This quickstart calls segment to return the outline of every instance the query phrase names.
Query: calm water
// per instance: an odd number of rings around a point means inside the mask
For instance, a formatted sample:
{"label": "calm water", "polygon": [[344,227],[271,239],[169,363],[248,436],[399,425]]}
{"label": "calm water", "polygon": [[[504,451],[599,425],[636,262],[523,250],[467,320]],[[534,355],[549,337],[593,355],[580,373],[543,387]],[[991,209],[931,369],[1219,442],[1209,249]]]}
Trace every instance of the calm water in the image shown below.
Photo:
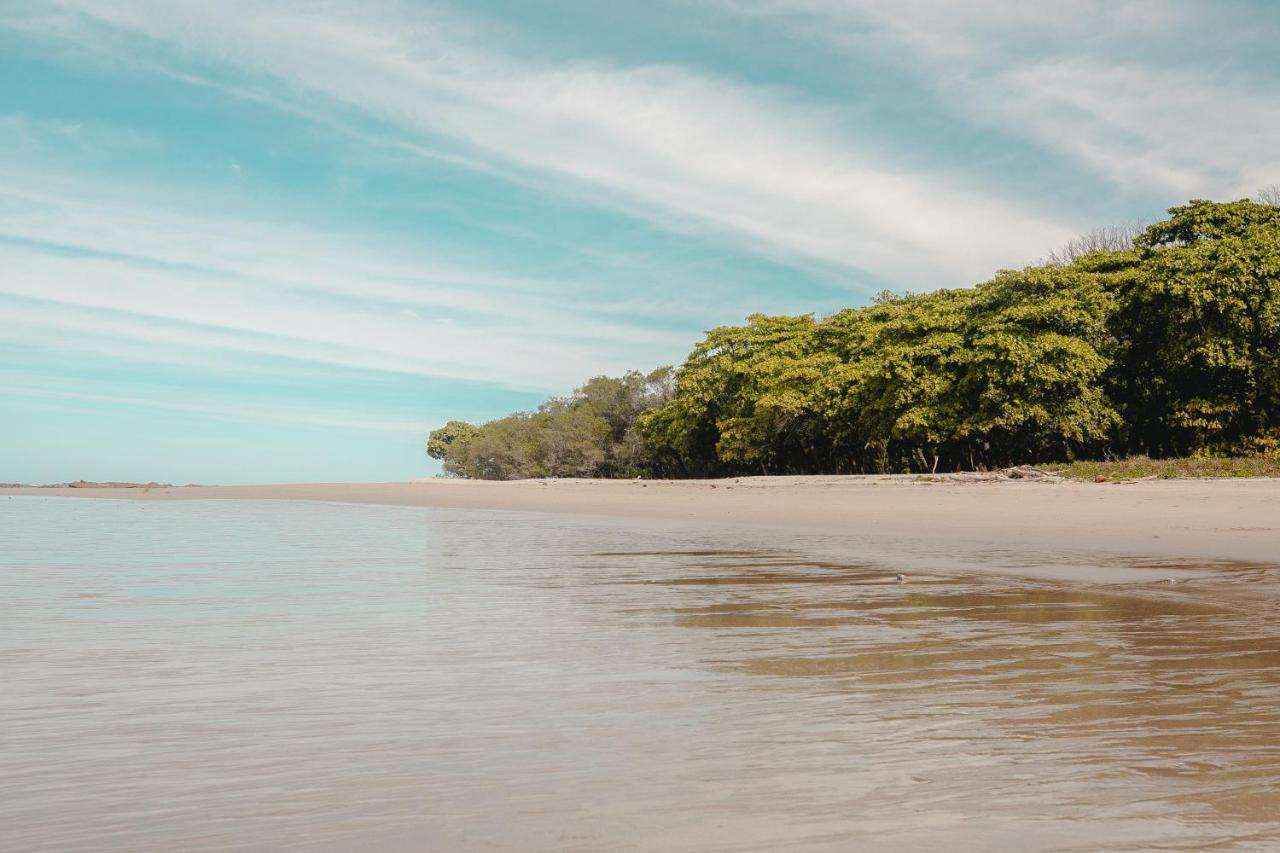
{"label": "calm water", "polygon": [[1226,564],[1189,583],[1101,585],[913,572],[908,584],[892,582],[893,567],[811,561],[797,541],[549,516],[272,502],[143,503],[29,498],[0,500],[0,848],[7,850],[721,851],[744,850],[1280,850],[1280,569]]}

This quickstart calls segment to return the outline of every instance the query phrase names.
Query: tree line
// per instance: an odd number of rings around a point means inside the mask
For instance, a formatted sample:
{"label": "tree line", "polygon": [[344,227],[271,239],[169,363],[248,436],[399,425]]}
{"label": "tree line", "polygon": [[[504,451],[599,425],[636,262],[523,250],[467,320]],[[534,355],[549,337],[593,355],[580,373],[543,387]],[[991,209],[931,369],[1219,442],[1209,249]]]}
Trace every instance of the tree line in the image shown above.
{"label": "tree line", "polygon": [[1156,458],[1195,455],[1280,455],[1280,204],[1267,197],[1224,203],[1197,200],[1169,210],[1169,218],[1148,226],[1105,229],[1072,242],[1039,265],[998,274],[975,287],[910,294],[881,293],[870,305],[821,317],[752,315],[745,324],[711,329],[678,369],[593,378],[569,397],[551,399],[532,413],[518,413],[477,426],[455,420],[430,434],[427,452],[455,476],[498,480],[531,477],[710,477],[749,474],[874,473],[967,470],[1138,454]]}

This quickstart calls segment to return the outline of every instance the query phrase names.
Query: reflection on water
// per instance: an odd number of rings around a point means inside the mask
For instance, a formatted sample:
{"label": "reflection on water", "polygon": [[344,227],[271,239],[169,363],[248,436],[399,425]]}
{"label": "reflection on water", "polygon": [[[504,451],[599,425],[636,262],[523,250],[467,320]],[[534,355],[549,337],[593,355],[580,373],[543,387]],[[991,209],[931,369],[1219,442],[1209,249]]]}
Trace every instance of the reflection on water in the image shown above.
{"label": "reflection on water", "polygon": [[1176,586],[1149,582],[1111,586],[914,572],[901,584],[891,568],[805,560],[801,541],[744,542],[744,535],[544,516],[287,503],[147,503],[15,498],[0,505],[0,848],[18,850],[854,850],[1280,850],[1280,568],[1224,564]]}

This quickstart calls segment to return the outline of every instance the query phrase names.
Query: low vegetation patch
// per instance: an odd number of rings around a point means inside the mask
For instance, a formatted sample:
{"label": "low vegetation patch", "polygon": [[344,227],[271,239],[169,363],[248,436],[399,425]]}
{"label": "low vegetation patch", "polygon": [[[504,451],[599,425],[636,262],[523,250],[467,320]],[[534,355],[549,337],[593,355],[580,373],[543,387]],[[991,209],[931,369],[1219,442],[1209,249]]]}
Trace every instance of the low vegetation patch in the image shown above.
{"label": "low vegetation patch", "polygon": [[1153,459],[1138,456],[1120,460],[1102,461],[1081,461],[1059,465],[1043,466],[1048,470],[1068,479],[1101,482],[1157,478],[1162,479],[1197,478],[1241,478],[1280,477],[1280,458],[1250,457],[1217,458],[1201,457],[1166,459]]}

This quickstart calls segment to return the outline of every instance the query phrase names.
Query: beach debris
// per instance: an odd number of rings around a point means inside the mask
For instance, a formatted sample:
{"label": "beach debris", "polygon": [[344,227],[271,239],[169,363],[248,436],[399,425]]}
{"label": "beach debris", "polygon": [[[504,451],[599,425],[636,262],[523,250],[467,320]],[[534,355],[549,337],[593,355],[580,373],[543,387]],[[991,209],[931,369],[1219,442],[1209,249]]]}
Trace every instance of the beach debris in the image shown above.
{"label": "beach debris", "polygon": [[900,573],[894,575],[895,581],[900,584],[906,583],[908,579],[904,574]]}
{"label": "beach debris", "polygon": [[1172,585],[1178,583],[1178,579],[1171,577],[1165,577],[1161,582],[1165,584]]}
{"label": "beach debris", "polygon": [[910,483],[928,485],[946,483],[984,483],[1017,480],[1046,483],[1063,483],[1067,479],[1054,471],[1027,465],[991,470],[962,471],[943,473],[927,473],[896,475],[883,475],[868,481],[868,485],[875,485],[879,483]]}
{"label": "beach debris", "polygon": [[1051,472],[1029,465],[1023,465],[1010,467],[1003,472],[1006,477],[1010,479],[1019,479],[1052,481],[1061,479],[1059,476]]}

